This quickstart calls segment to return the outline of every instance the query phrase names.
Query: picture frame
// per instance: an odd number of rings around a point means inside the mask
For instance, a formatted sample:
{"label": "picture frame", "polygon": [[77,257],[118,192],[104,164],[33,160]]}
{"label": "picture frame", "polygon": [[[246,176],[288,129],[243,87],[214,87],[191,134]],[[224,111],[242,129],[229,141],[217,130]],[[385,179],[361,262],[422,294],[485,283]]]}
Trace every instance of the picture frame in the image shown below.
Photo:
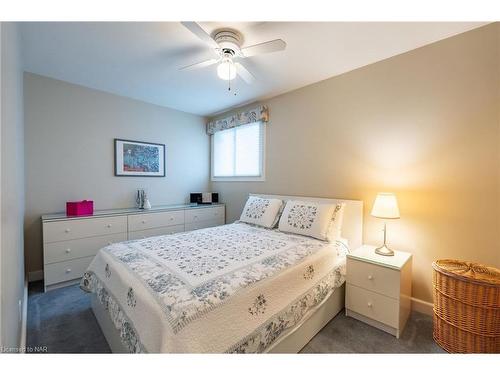
{"label": "picture frame", "polygon": [[166,148],[165,144],[129,140],[114,138],[114,175],[121,177],[166,177]]}

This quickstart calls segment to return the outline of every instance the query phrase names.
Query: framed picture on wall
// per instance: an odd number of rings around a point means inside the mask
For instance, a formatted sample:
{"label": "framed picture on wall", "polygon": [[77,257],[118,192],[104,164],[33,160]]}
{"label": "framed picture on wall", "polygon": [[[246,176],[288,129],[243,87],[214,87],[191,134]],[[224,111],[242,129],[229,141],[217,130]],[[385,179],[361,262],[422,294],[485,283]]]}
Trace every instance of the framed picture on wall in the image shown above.
{"label": "framed picture on wall", "polygon": [[165,160],[166,148],[164,144],[159,144],[146,142],[118,139],[114,139],[115,163],[115,176],[158,177],[164,177],[166,174]]}

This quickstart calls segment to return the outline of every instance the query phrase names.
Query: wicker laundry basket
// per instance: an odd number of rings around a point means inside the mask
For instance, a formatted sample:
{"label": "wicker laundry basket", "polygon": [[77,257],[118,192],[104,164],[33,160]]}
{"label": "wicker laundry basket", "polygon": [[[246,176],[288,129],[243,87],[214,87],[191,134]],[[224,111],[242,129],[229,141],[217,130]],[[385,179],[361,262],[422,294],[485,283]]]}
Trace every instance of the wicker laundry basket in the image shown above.
{"label": "wicker laundry basket", "polygon": [[448,352],[455,353],[500,353],[500,269],[475,263],[446,259],[433,262],[434,312],[434,323],[433,336],[435,341]]}

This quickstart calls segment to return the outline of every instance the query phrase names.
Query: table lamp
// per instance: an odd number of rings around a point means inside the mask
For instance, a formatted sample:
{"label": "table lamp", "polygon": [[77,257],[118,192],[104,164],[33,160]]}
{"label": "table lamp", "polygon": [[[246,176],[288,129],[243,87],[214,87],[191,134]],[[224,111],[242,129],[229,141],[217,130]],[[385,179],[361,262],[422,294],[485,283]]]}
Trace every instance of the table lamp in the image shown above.
{"label": "table lamp", "polygon": [[[376,198],[371,212],[371,216],[384,219],[399,219],[400,215],[396,197],[394,193],[379,193]],[[384,222],[384,241],[383,245],[375,249],[375,253],[386,256],[394,256],[394,251],[387,247],[386,240],[386,232],[387,234],[386,222]]]}

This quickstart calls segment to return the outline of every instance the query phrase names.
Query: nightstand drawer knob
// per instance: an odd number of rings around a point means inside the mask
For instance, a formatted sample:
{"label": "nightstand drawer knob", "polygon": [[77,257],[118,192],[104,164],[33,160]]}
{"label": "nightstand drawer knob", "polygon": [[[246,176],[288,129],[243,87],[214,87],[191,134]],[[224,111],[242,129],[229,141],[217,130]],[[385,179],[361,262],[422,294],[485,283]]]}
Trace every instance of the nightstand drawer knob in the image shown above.
{"label": "nightstand drawer knob", "polygon": [[69,233],[70,231],[70,230],[68,227],[66,230],[65,228],[65,233]]}
{"label": "nightstand drawer knob", "polygon": [[71,251],[71,250],[72,249],[68,248],[64,251],[69,254]]}
{"label": "nightstand drawer knob", "polygon": [[371,308],[373,307],[373,304],[370,302],[368,302],[367,305],[370,309]]}
{"label": "nightstand drawer knob", "polygon": [[65,272],[67,273],[71,273],[71,268],[68,268],[68,270],[67,268]]}
{"label": "nightstand drawer knob", "polygon": [[374,279],[373,275],[369,275],[368,278],[368,280],[374,280]]}

